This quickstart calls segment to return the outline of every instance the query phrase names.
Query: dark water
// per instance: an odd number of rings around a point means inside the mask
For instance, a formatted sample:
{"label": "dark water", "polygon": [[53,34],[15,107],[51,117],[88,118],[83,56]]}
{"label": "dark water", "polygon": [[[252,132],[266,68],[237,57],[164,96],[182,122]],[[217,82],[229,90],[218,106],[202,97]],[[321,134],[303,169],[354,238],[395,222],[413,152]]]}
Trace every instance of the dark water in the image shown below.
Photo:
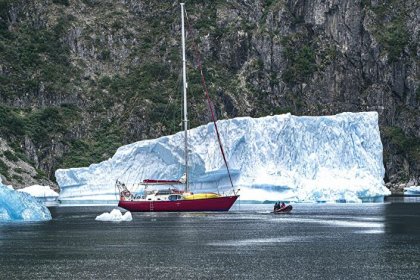
{"label": "dark water", "polygon": [[133,213],[133,222],[99,222],[94,220],[96,216],[112,208],[76,208],[64,207],[51,209],[54,219],[49,222],[24,224],[18,223],[0,224],[0,279],[282,279],[419,279],[420,271],[420,203],[394,203],[379,204],[295,204],[293,213],[288,215],[274,215],[270,213],[271,205],[235,205],[231,211],[226,213]]}

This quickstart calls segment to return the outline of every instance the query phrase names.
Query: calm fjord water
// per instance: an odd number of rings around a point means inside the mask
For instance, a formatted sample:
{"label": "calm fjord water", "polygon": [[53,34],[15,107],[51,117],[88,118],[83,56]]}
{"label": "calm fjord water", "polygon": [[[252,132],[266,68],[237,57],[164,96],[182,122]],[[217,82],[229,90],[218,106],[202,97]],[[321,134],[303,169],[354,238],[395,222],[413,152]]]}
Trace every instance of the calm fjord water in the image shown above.
{"label": "calm fjord water", "polygon": [[228,213],[133,213],[133,222],[95,222],[96,216],[113,208],[81,207],[59,207],[51,209],[53,220],[48,222],[32,223],[0,223],[0,279],[278,279],[282,278],[295,279],[418,279],[420,272],[420,203],[383,203],[379,204],[295,204],[293,213],[288,215],[275,215],[270,213],[272,205],[236,205]]}

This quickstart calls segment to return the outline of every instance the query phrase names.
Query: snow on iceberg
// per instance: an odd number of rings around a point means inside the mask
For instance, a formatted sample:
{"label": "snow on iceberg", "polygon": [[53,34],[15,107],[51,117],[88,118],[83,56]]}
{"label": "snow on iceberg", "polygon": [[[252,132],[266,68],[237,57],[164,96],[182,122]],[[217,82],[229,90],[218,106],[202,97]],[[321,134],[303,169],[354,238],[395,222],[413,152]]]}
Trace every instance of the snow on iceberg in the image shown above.
{"label": "snow on iceberg", "polygon": [[[333,116],[309,117],[300,117],[287,114],[258,118],[242,117],[229,120],[218,121],[219,130],[236,187],[240,188],[241,199],[257,201],[272,200],[307,201],[345,201],[358,202],[377,199],[390,194],[383,181],[384,173],[381,143],[378,124],[378,116],[376,112],[363,112],[361,113],[343,113]],[[55,175],[61,190],[59,199],[64,202],[106,200],[116,202],[115,182],[117,179],[129,185],[134,185],[146,178],[165,179],[179,179],[183,173],[183,132],[151,140],[145,140],[120,147],[112,158],[97,164],[93,164],[88,167],[57,170]],[[214,191],[227,192],[230,188],[212,123],[189,130],[190,166],[190,177],[191,189],[196,192],[205,191]]]}
{"label": "snow on iceberg", "polygon": [[26,187],[18,190],[18,191],[23,192],[25,192],[35,197],[58,197],[59,195],[58,193],[52,190],[49,186],[33,185],[32,186]]}
{"label": "snow on iceberg", "polygon": [[5,186],[0,182],[0,222],[7,221],[42,221],[51,220],[52,218],[48,208],[41,203],[35,198],[27,193],[21,192],[16,191]]}
{"label": "snow on iceberg", "polygon": [[102,221],[132,221],[132,217],[131,212],[128,211],[123,215],[120,210],[116,209],[114,209],[109,213],[106,212],[96,217],[95,220]]}

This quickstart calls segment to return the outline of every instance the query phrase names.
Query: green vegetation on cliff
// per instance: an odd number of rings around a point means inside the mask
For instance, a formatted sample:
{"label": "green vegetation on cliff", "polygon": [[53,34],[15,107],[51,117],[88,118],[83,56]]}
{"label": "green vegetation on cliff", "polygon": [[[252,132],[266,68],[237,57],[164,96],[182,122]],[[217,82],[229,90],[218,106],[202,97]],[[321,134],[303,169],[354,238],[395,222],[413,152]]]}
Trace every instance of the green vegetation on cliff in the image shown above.
{"label": "green vegetation on cliff", "polygon": [[[109,158],[120,145],[177,132],[181,118],[180,35],[179,4],[171,1],[51,0],[43,1],[0,0],[0,137],[6,139],[13,151],[3,155],[7,160],[22,159],[39,169],[38,176],[46,175],[52,179],[55,169],[83,166]],[[371,1],[365,0],[327,6],[316,2],[264,1],[195,1],[186,1],[189,19],[187,53],[191,128],[206,123],[209,119],[193,44],[200,49],[206,80],[219,119],[247,115],[258,117],[273,113],[289,113],[310,115],[333,114],[345,111],[379,110],[388,173],[400,169],[399,162],[405,159],[409,162],[409,178],[419,177],[418,116],[420,100],[416,51],[418,47],[415,8],[420,4],[414,0]],[[7,165],[0,162],[0,173],[12,174]]]}

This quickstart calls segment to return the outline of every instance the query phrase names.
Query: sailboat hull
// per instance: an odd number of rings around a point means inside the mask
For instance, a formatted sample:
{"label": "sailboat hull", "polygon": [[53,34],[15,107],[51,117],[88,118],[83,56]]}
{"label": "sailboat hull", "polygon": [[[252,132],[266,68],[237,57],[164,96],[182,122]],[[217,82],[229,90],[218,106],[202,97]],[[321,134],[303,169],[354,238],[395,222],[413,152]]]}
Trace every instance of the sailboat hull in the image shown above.
{"label": "sailboat hull", "polygon": [[132,201],[120,200],[118,206],[132,212],[182,212],[205,211],[228,211],[232,206],[235,202],[239,196],[224,196],[224,197],[190,200],[164,201]]}

